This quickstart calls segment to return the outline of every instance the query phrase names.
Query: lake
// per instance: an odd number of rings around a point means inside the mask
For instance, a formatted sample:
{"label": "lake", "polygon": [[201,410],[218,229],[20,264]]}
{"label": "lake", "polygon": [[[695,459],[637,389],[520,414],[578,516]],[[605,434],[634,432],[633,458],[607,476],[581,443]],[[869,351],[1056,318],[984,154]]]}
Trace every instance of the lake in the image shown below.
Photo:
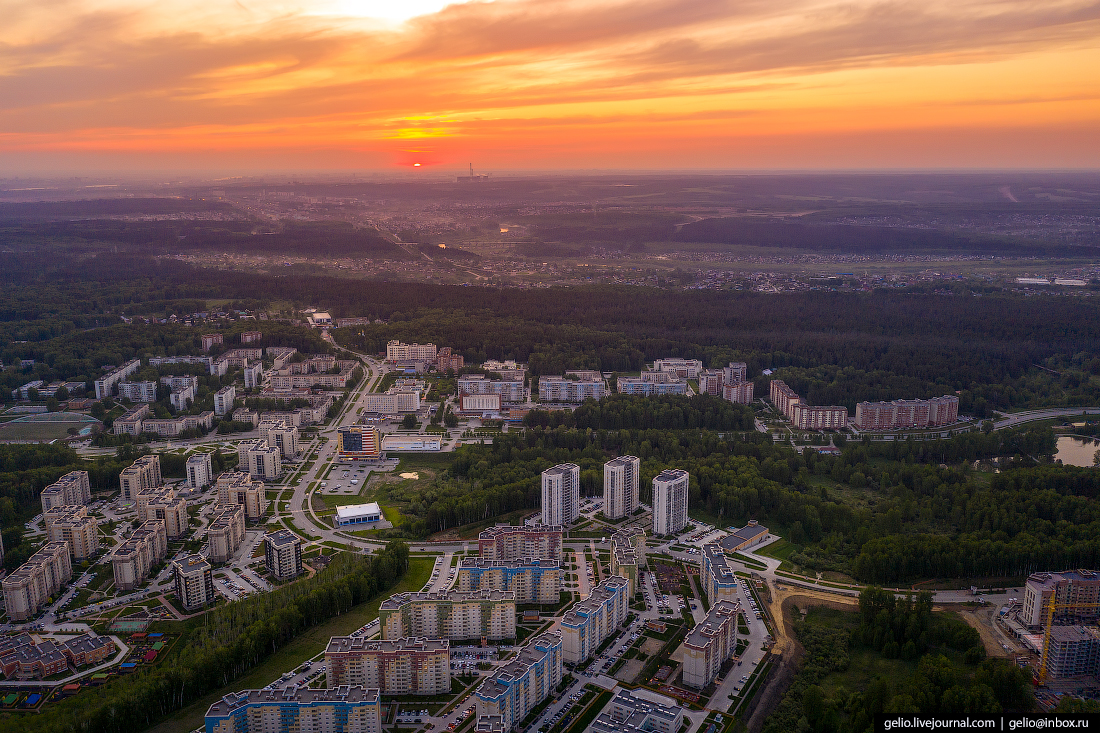
{"label": "lake", "polygon": [[1087,467],[1092,467],[1096,451],[1100,449],[1100,443],[1091,438],[1087,438],[1067,436],[1059,436],[1057,440],[1057,450],[1054,457],[1061,460],[1062,464]]}

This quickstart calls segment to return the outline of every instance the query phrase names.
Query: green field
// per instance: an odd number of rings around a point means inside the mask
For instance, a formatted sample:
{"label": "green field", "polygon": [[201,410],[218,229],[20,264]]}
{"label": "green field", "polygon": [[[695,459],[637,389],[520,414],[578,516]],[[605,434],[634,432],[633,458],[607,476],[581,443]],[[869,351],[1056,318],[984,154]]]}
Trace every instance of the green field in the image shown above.
{"label": "green field", "polygon": [[48,442],[68,437],[67,429],[74,426],[83,427],[90,423],[62,422],[29,422],[17,421],[0,424],[0,442],[15,441],[33,441]]}
{"label": "green field", "polygon": [[368,603],[356,607],[348,613],[333,619],[310,630],[279,650],[251,672],[230,685],[208,695],[149,730],[155,733],[187,733],[202,726],[205,712],[214,701],[229,693],[244,689],[258,689],[276,679],[283,673],[324,651],[331,636],[347,635],[378,616],[378,610],[383,600],[399,592],[419,591],[428,580],[434,564],[434,556],[410,556],[408,571],[402,580],[389,592]]}

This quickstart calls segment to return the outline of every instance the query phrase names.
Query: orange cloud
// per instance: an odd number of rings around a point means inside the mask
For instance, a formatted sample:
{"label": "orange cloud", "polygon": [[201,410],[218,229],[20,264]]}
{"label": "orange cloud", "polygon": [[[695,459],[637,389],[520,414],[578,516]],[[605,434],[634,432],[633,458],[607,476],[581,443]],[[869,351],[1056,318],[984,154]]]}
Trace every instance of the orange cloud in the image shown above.
{"label": "orange cloud", "polygon": [[[896,0],[634,0],[505,0],[456,4],[399,24],[340,14],[356,3],[295,0],[214,4],[128,0],[0,0],[0,165],[17,170],[48,167],[205,165],[215,158],[221,167],[351,167],[478,162],[482,168],[610,167],[1019,166],[1100,166],[1100,3],[1095,0],[928,0],[922,4]],[[409,150],[423,151],[424,161],[411,161]]]}

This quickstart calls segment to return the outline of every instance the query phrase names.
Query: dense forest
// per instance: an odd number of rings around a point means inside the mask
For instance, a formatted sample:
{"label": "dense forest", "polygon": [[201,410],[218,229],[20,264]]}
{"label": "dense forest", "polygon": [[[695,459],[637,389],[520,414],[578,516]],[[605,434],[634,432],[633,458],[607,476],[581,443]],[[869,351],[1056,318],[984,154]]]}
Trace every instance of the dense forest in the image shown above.
{"label": "dense forest", "polygon": [[113,733],[117,731],[145,729],[214,690],[232,683],[305,631],[387,591],[404,575],[408,566],[408,547],[397,541],[374,555],[337,554],[325,570],[315,575],[263,594],[218,607],[183,628],[184,637],[175,646],[177,652],[165,661],[100,687],[97,694],[82,694],[49,706],[42,714],[30,716],[8,716],[0,721],[0,731],[18,731],[22,733]]}
{"label": "dense forest", "polygon": [[[764,733],[841,733],[862,733],[873,729],[874,715],[991,716],[1006,712],[1030,712],[1034,706],[1028,671],[1002,659],[986,659],[977,631],[953,614],[933,613],[930,593],[902,599],[871,586],[861,593],[858,614],[812,608],[805,618],[797,617],[793,623],[795,634],[806,653],[798,673],[777,709],[766,719]],[[842,682],[860,676],[846,674],[854,664],[895,671],[894,675],[877,674],[864,685],[851,689]],[[900,660],[891,665],[879,660]]]}

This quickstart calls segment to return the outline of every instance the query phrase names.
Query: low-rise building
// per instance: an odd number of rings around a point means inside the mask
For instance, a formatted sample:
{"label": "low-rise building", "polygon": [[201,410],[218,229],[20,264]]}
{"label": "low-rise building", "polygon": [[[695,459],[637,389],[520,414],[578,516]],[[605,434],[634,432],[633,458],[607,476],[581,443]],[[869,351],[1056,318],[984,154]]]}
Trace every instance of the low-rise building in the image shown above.
{"label": "low-rise building", "polygon": [[85,505],[91,503],[91,496],[89,475],[87,471],[73,471],[60,478],[54,483],[44,488],[40,495],[43,512],[48,512],[52,507]]}
{"label": "low-rise building", "polygon": [[334,525],[338,527],[352,525],[376,525],[383,519],[383,512],[377,501],[360,504],[338,506],[336,513],[333,517]]}
{"label": "low-rise building", "polygon": [[498,641],[516,638],[516,596],[514,591],[484,590],[471,592],[449,591],[400,593],[382,601],[379,612],[381,638],[389,640],[410,637],[443,638],[451,641],[472,640]]}
{"label": "low-rise building", "polygon": [[630,598],[628,594],[629,584],[626,578],[612,575],[595,587],[587,598],[575,604],[565,614],[560,623],[563,647],[563,658],[566,663],[578,664],[588,659],[603,642],[620,627],[625,620],[629,608]]}
{"label": "low-rise building", "polygon": [[372,460],[381,457],[381,435],[377,427],[362,425],[343,427],[338,430],[339,439],[337,451],[340,460],[359,460],[363,459]]}
{"label": "low-rise building", "polygon": [[52,597],[72,579],[72,569],[69,548],[67,542],[50,542],[36,552],[22,565],[3,579],[2,586],[5,608],[9,620],[17,622],[32,619],[46,604],[47,600]]}
{"label": "low-rise building", "polygon": [[464,414],[468,415],[472,414],[499,413],[502,407],[501,396],[498,394],[461,394],[459,398],[459,411]]}
{"label": "low-rise building", "polygon": [[100,548],[98,525],[94,517],[88,515],[87,506],[61,506],[52,508],[43,515],[46,532],[50,542],[67,542],[73,560],[82,561],[96,555]]}
{"label": "low-rise building", "polygon": [[159,520],[151,520],[142,524],[132,532],[129,538],[116,547],[111,556],[112,566],[116,589],[127,591],[139,586],[146,580],[151,569],[165,560],[167,553],[167,537],[165,523]]}
{"label": "low-rise building", "polygon": [[313,689],[295,686],[284,688],[249,690],[228,694],[210,706],[205,717],[205,733],[362,733],[382,733],[380,689],[357,686],[343,686],[332,689]]}
{"label": "low-rise building", "polygon": [[245,511],[243,505],[235,504],[219,504],[211,515],[209,527],[207,533],[207,555],[211,562],[218,563],[227,562],[236,553],[244,539],[245,533]]}
{"label": "low-rise building", "polygon": [[35,640],[28,634],[23,633],[12,637],[4,637],[0,644],[0,669],[7,680],[27,680],[42,679],[68,670],[68,661],[61,646],[51,639]]}
{"label": "low-rise building", "polygon": [[524,558],[535,558],[553,560],[561,560],[563,529],[560,525],[547,525],[537,524],[521,526],[498,525],[480,532],[478,540],[479,556],[487,560],[496,561],[509,561]]}
{"label": "low-rise building", "polygon": [[213,580],[213,572],[210,563],[199,554],[191,554],[172,562],[173,577],[176,595],[184,609],[188,611],[194,611],[216,600],[216,593]]}
{"label": "low-rise building", "polygon": [[684,721],[684,708],[675,700],[652,692],[644,688],[629,690],[619,688],[608,707],[593,721],[588,730],[594,733],[678,733]]}
{"label": "low-rise building", "polygon": [[459,566],[457,588],[463,592],[486,590],[515,591],[517,603],[558,604],[562,582],[561,570],[558,561],[533,558],[525,558],[509,561],[496,561],[467,556],[462,558]]}
{"label": "low-rise building", "polygon": [[700,360],[676,358],[656,359],[653,365],[653,371],[666,373],[672,375],[674,378],[683,380],[696,379],[703,370],[703,365]]}
{"label": "low-rise building", "polygon": [[266,566],[271,575],[280,580],[288,580],[301,574],[303,570],[301,547],[301,539],[294,533],[286,529],[281,529],[265,534],[264,538],[265,560]]}
{"label": "low-rise building", "polygon": [[733,552],[752,547],[766,540],[769,535],[768,529],[754,520],[749,520],[746,526],[734,530],[720,541],[721,548],[727,552]]}
{"label": "low-rise building", "polygon": [[478,721],[492,721],[497,715],[505,731],[509,731],[549,696],[561,681],[563,668],[562,639],[557,632],[544,632],[530,641],[512,660],[496,669],[491,677],[482,683],[476,692],[475,713]]}
{"label": "low-rise building", "polygon": [[707,616],[704,621],[696,625],[684,640],[684,656],[683,681],[685,685],[699,689],[707,687],[715,680],[723,663],[734,654],[736,647],[736,636],[737,618],[741,611],[740,604],[724,600],[718,600],[713,603]]}
{"label": "low-rise building", "polygon": [[370,640],[353,636],[332,636],[325,651],[326,677],[327,687],[331,689],[343,685],[360,685],[379,688],[384,695],[426,695],[449,694],[451,689],[450,658],[450,644],[447,639],[403,638],[392,640]]}
{"label": "low-rise building", "polygon": [[640,572],[647,564],[646,554],[645,531],[639,527],[635,527],[616,531],[612,536],[610,563],[611,575],[627,578],[628,584],[628,597],[632,599],[640,587]]}

